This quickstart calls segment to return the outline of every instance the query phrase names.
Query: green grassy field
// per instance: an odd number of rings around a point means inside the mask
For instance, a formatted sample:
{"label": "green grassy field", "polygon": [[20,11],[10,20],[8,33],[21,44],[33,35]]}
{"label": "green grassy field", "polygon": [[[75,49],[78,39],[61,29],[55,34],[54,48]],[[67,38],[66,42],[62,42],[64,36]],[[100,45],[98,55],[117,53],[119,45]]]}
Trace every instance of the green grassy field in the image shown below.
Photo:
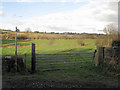
{"label": "green grassy field", "polygon": [[[95,40],[84,40],[84,41],[86,45],[84,46],[80,46],[77,41],[78,40],[52,40],[54,41],[48,40],[29,40],[31,41],[27,40],[29,41],[18,41],[18,43],[16,43],[22,47],[19,47],[18,45],[18,55],[22,55],[26,53],[27,54],[31,54],[31,47],[32,43],[35,43],[36,45],[36,53],[50,53],[65,52],[75,52],[79,51],[92,52],[95,50],[96,46],[94,44]],[[15,48],[14,44],[15,46],[15,41],[13,40],[2,40],[2,47],[3,45],[2,51],[2,55],[14,55]],[[3,47],[6,46],[8,47]],[[14,47],[9,47],[12,46]],[[90,49],[92,50],[89,50]]]}
{"label": "green grassy field", "polygon": [[[40,68],[38,68],[36,73],[32,75],[28,74],[29,73],[24,73],[24,72],[20,74],[21,73],[8,73],[4,75],[5,79],[8,78],[13,78],[29,80],[48,80],[65,81],[72,82],[76,81],[87,82],[97,82],[112,85],[117,85],[117,78],[116,73],[114,70],[112,71],[107,68],[99,67],[95,67],[92,61],[93,61],[92,58],[88,60],[91,62],[77,63],[75,64],[75,68],[73,68],[73,65],[69,64],[69,68],[64,70],[54,71],[42,72]],[[30,68],[31,56],[31,44],[34,43],[35,43],[36,47],[36,52],[37,54],[47,53],[55,53],[78,52],[94,52],[94,51],[96,48],[95,44],[95,40],[83,40],[83,41],[85,44],[85,46],[80,46],[77,40],[30,40],[24,41],[20,40],[19,42],[18,40],[18,54],[19,56],[23,56],[26,52],[27,56],[27,67]],[[2,51],[2,55],[4,56],[9,55],[14,56],[15,47],[14,46],[14,40],[2,40],[2,47],[3,45]],[[88,56],[82,55],[83,57],[87,57]],[[46,57],[48,57],[47,55]],[[92,54],[91,55],[92,57]]]}

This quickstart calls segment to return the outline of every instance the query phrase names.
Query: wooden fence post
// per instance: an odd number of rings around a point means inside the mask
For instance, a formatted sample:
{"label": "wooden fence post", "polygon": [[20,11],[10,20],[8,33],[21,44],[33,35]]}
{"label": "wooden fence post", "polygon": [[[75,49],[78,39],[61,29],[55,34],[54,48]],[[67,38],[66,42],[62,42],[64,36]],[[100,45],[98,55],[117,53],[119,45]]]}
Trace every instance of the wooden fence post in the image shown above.
{"label": "wooden fence post", "polygon": [[36,61],[35,52],[35,45],[36,44],[32,43],[32,56],[31,69],[31,73],[35,73],[35,69],[36,65],[35,66]]}
{"label": "wooden fence post", "polygon": [[26,54],[24,54],[24,62],[25,72],[26,70]]}
{"label": "wooden fence post", "polygon": [[17,30],[18,30],[16,26],[15,38],[15,63],[16,73],[18,71],[17,60]]}
{"label": "wooden fence post", "polygon": [[95,57],[95,65],[97,66],[101,64],[103,61],[104,63],[104,47],[97,47],[97,54],[96,52],[97,55]]}
{"label": "wooden fence post", "polygon": [[[120,55],[118,55],[118,67],[120,70]],[[118,48],[119,50],[118,54],[119,52],[120,54],[120,47]],[[119,74],[119,76],[120,76],[120,75]],[[119,79],[120,81],[120,78]]]}

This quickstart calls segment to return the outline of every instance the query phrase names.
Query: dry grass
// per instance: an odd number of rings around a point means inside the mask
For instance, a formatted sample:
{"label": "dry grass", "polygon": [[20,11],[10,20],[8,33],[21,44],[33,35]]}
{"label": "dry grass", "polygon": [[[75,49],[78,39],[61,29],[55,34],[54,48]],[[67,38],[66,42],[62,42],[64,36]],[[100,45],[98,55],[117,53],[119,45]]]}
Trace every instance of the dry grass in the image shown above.
{"label": "dry grass", "polygon": [[[30,39],[31,40],[36,39],[36,40],[40,39],[53,40],[53,39],[60,40],[64,40],[79,39],[94,39],[97,37],[97,33],[96,35],[92,35],[88,34],[88,35],[74,34],[70,35],[66,34],[68,35],[64,34],[56,34],[44,33],[40,33],[26,32],[18,32],[17,37],[19,40],[23,40]],[[15,32],[11,32],[10,30],[10,32],[2,34],[2,39],[9,39],[7,40],[11,39],[14,39],[15,37]]]}
{"label": "dry grass", "polygon": [[99,37],[96,39],[96,46],[111,47],[112,43],[114,40],[118,40],[118,34],[110,34],[112,35],[107,35]]}

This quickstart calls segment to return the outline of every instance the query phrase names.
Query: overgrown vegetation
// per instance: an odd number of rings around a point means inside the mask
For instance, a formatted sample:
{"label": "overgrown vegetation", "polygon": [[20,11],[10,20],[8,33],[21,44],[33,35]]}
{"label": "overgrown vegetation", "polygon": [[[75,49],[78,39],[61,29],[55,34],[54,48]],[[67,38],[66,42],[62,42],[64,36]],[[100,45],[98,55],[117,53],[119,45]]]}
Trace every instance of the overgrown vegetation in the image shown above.
{"label": "overgrown vegetation", "polygon": [[[29,40],[35,39],[40,40],[38,39],[43,39],[50,40],[48,39],[54,40],[52,39],[60,40],[64,39],[64,40],[79,39],[96,39],[99,34],[95,34],[81,33],[82,34],[78,33],[56,33],[50,32],[52,33],[37,32],[39,31],[32,32],[27,30],[26,32],[18,32],[17,38],[20,40],[22,40],[31,39]],[[5,39],[10,40],[15,38],[15,32],[11,31],[6,31],[5,33],[5,29],[3,32],[2,30],[2,39]],[[103,34],[100,35],[105,36]]]}
{"label": "overgrown vegetation", "polygon": [[98,36],[96,42],[96,46],[102,46],[107,47],[111,47],[112,43],[114,40],[118,40],[118,31],[116,26],[112,24],[110,24],[106,26],[103,30],[103,32],[106,34],[103,36]]}

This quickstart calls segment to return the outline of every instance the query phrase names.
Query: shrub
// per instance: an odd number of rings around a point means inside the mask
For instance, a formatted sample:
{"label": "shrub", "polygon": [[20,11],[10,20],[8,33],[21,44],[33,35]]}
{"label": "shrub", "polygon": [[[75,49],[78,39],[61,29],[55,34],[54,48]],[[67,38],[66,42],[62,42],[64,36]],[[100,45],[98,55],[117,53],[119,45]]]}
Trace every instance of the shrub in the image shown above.
{"label": "shrub", "polygon": [[21,40],[22,38],[22,40],[29,39],[27,35],[25,34],[19,34],[21,35],[17,35],[17,39]]}
{"label": "shrub", "polygon": [[97,37],[96,45],[99,46],[110,47],[111,46],[113,41],[116,40],[118,40],[118,33],[117,28],[112,24],[110,24],[106,26],[103,30],[105,34],[106,35]]}
{"label": "shrub", "polygon": [[85,46],[85,43],[81,40],[83,39],[79,39],[77,40],[78,44],[78,45],[83,46]]}

